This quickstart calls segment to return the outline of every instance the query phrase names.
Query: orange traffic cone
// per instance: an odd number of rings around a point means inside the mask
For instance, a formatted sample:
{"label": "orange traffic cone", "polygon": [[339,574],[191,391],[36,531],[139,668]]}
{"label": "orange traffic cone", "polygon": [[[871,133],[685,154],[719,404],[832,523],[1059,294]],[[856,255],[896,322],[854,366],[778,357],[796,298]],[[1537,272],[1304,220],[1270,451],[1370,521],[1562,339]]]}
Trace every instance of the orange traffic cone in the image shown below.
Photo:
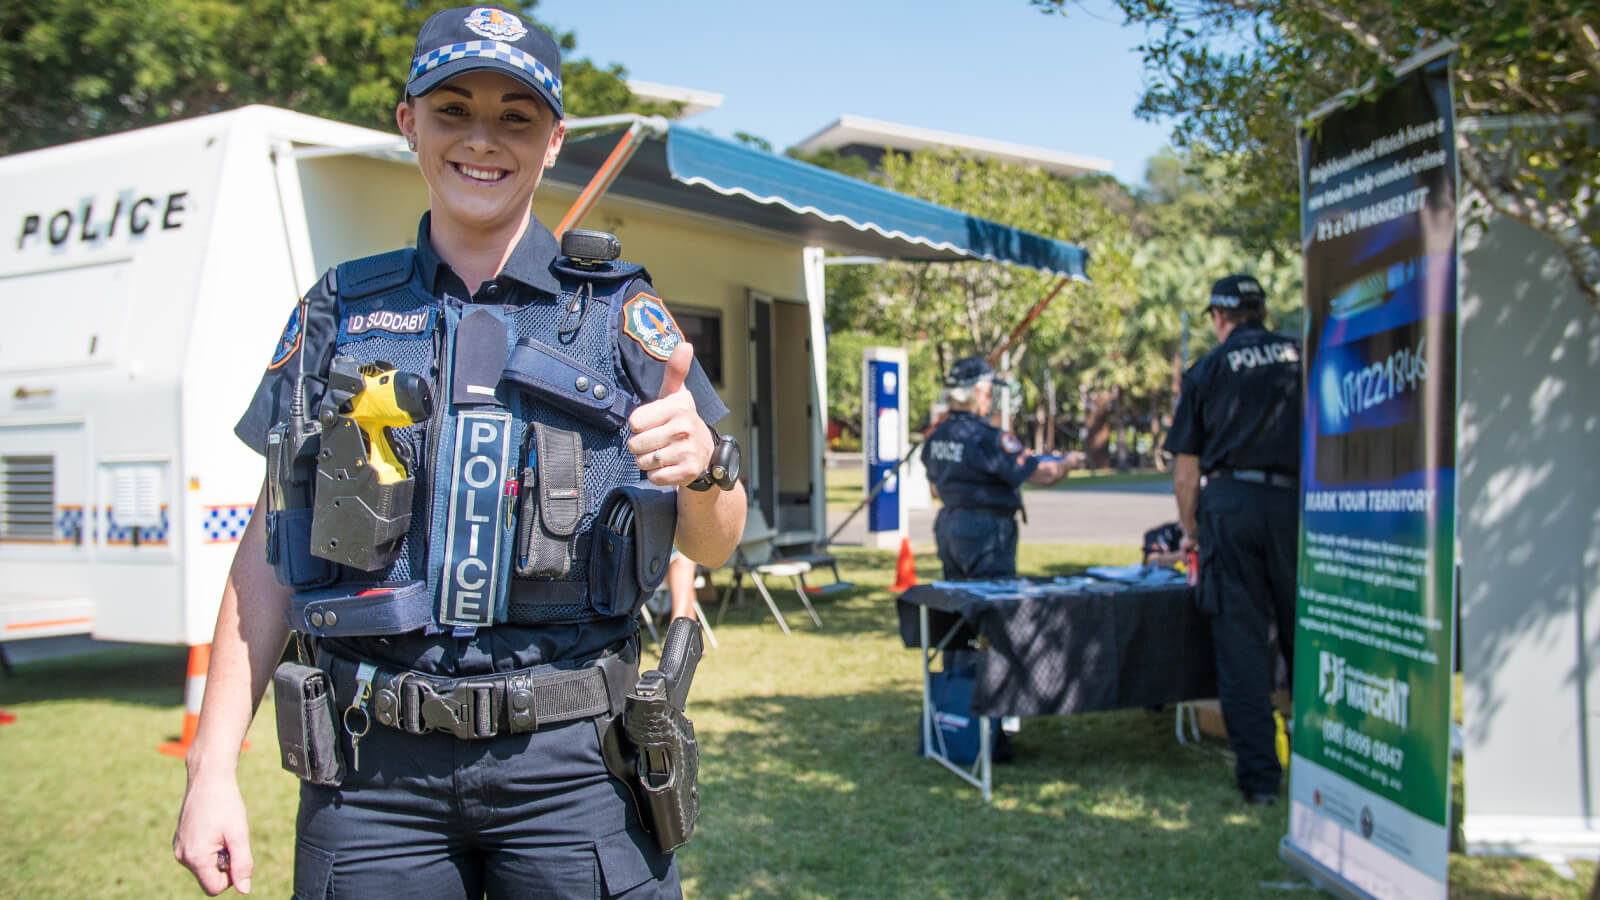
{"label": "orange traffic cone", "polygon": [[906,591],[917,584],[917,580],[912,552],[909,537],[903,537],[899,552],[896,580],[889,590],[899,593]]}
{"label": "orange traffic cone", "polygon": [[203,697],[210,656],[211,644],[191,646],[188,660],[185,690],[185,714],[179,740],[165,742],[158,747],[159,752],[170,756],[184,757],[190,748],[197,730],[199,714]]}

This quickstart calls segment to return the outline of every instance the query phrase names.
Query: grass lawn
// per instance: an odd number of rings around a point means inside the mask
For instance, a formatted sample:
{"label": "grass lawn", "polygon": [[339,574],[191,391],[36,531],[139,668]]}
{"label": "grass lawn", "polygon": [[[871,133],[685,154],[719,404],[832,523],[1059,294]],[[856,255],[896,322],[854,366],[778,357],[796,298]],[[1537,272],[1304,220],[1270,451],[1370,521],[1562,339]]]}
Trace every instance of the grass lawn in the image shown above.
{"label": "grass lawn", "polygon": [[[774,592],[796,630],[785,638],[754,592],[729,613],[701,664],[689,710],[702,743],[702,818],[694,841],[678,856],[687,895],[715,897],[1294,897],[1271,885],[1300,881],[1276,857],[1277,842],[1286,831],[1287,807],[1251,808],[1239,803],[1221,747],[1185,748],[1173,741],[1171,717],[1139,711],[1027,720],[1015,741],[1016,763],[997,767],[993,805],[933,763],[915,758],[919,681],[916,653],[900,646],[891,594],[894,553],[844,549],[841,574],[862,588],[819,604],[824,629],[813,629],[791,593]],[[0,842],[0,897],[181,897],[201,894],[170,856],[170,838],[183,786],[182,762],[155,753],[155,745],[174,736],[183,716],[184,651],[170,648],[139,648],[17,666],[15,677],[0,680],[0,706],[19,717],[0,731],[6,840]],[[270,699],[258,715],[239,768],[257,864],[254,894],[280,898],[289,895],[297,782],[278,768]],[[1582,897],[1595,869],[1578,863],[1579,881],[1564,881],[1542,862],[1451,856],[1452,897]],[[1064,572],[1086,564],[1132,562],[1129,548],[1037,545],[1022,548],[1023,571]],[[939,566],[932,552],[917,555],[918,575],[929,581]]]}

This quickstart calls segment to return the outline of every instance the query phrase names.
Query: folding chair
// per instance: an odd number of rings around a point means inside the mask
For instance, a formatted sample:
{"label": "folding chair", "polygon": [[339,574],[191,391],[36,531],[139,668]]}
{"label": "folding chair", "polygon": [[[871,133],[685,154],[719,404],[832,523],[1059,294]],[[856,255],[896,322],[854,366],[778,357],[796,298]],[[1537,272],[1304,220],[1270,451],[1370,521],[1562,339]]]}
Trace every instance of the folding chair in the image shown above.
{"label": "folding chair", "polygon": [[[655,643],[660,644],[661,640],[655,621],[656,614],[670,611],[671,607],[670,590],[664,581],[640,609],[639,614]],[[693,602],[693,607],[699,624],[712,648],[720,647],[697,595]],[[697,591],[707,584],[707,568],[698,565],[693,585]]]}
{"label": "folding chair", "polygon": [[831,571],[834,580],[830,583],[819,585],[808,584],[804,572],[799,577],[801,587],[808,595],[823,596],[855,588],[854,583],[842,581],[838,571],[836,558],[825,551],[822,545],[810,544],[802,544],[785,550],[781,558],[786,562],[802,562],[808,564],[807,572],[814,574],[825,568]]}
{"label": "folding chair", "polygon": [[719,605],[718,622],[719,627],[730,597],[736,592],[743,599],[743,577],[748,575],[786,635],[792,632],[761,576],[787,576],[791,578],[797,595],[816,626],[821,627],[820,619],[812,606],[804,585],[803,576],[812,569],[808,561],[774,557],[774,539],[776,532],[768,524],[759,506],[752,505],[748,509],[744,533],[730,563],[733,573],[733,581],[723,592]]}

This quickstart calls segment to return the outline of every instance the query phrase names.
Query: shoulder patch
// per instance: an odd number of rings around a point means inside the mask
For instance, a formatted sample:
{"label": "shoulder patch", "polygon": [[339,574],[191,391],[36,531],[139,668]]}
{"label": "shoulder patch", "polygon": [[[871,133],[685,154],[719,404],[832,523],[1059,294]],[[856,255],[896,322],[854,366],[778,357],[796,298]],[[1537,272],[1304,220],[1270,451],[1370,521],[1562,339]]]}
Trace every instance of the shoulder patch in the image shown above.
{"label": "shoulder patch", "polygon": [[302,315],[303,303],[297,301],[292,313],[278,341],[268,367],[269,370],[276,369],[285,364],[300,348],[303,336],[303,319]]}
{"label": "shoulder patch", "polygon": [[657,297],[647,293],[640,293],[627,301],[623,309],[625,333],[636,342],[651,356],[665,362],[684,337],[662,301]]}
{"label": "shoulder patch", "polygon": [[1005,453],[1014,455],[1023,451],[1023,445],[1020,440],[1014,434],[1007,432],[1002,432],[1000,439],[1001,448]]}

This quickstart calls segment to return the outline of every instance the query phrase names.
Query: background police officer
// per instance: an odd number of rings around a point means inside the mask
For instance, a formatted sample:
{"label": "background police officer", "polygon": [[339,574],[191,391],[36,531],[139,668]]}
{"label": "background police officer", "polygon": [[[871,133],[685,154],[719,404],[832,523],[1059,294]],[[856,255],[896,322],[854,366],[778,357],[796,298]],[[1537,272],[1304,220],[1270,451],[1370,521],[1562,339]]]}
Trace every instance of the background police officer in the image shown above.
{"label": "background police officer", "polygon": [[1208,306],[1219,346],[1193,365],[1182,380],[1180,400],[1164,449],[1176,454],[1174,483],[1185,552],[1199,550],[1199,607],[1211,617],[1218,674],[1219,699],[1236,760],[1236,780],[1248,803],[1275,803],[1282,772],[1275,750],[1275,727],[1270,697],[1277,667],[1270,633],[1275,626],[1278,644],[1292,671],[1297,540],[1297,494],[1301,431],[1301,369],[1299,340],[1264,328],[1265,295],[1258,281],[1247,275],[1231,275],[1214,283]]}
{"label": "background police officer", "polygon": [[986,421],[993,404],[994,371],[981,356],[958,359],[945,378],[942,400],[949,406],[949,415],[931,432],[921,451],[930,482],[944,504],[936,516],[935,533],[944,579],[971,579],[1015,576],[1018,535],[1015,514],[1022,509],[1020,486],[1025,482],[1038,485],[1053,485],[1067,474],[1064,460],[1040,457],[1025,452],[1019,439]]}
{"label": "background police officer", "polygon": [[[199,728],[187,760],[189,778],[173,849],[208,894],[250,887],[253,864],[245,813],[235,774],[240,745],[285,645],[290,615],[298,632],[317,635],[311,658],[330,679],[346,772],[335,785],[308,777],[301,787],[294,883],[298,897],[660,896],[680,894],[675,863],[642,829],[637,808],[606,751],[609,715],[637,676],[637,622],[623,586],[598,591],[583,554],[632,544],[593,536],[600,499],[649,483],[672,490],[649,501],[676,510],[675,544],[692,558],[726,560],[743,531],[745,495],[709,466],[732,446],[708,427],[726,412],[642,270],[615,264],[610,282],[586,275],[578,288],[552,234],[530,216],[532,196],[563,140],[559,50],[553,38],[503,8],[465,7],[436,13],[421,28],[397,125],[410,143],[430,195],[415,249],[368,258],[333,270],[306,294],[235,433],[258,452],[268,450],[268,429],[291,418],[298,370],[310,375],[315,410],[336,354],[378,353],[417,378],[447,377],[458,392],[434,390],[433,408],[484,423],[501,416],[526,435],[540,435],[539,487],[521,493],[539,508],[516,513],[531,535],[548,499],[566,519],[539,541],[577,548],[533,561],[561,571],[512,582],[510,554],[487,553],[478,540],[450,542],[428,515],[413,515],[399,559],[384,574],[426,586],[457,566],[429,567],[430,553],[491,560],[513,592],[505,618],[480,627],[438,620],[375,632],[363,624],[392,620],[404,590],[349,592],[365,573],[340,565],[335,589],[305,591],[266,561],[268,541],[283,562],[293,533],[282,516],[269,536],[266,486],[237,550],[222,596]],[[592,402],[627,390],[639,404],[598,426],[530,396],[500,375],[514,338],[556,344],[588,361],[595,376],[546,385]],[[436,415],[416,427],[388,429],[389,440],[408,441],[418,496],[458,488],[463,457],[459,436]],[[546,488],[546,469],[582,480],[583,490]],[[418,313],[375,318],[360,311],[392,302]],[[347,616],[304,612],[337,593]],[[435,345],[463,347],[469,331],[477,342],[435,365]],[[436,598],[418,587],[424,617]]]}

